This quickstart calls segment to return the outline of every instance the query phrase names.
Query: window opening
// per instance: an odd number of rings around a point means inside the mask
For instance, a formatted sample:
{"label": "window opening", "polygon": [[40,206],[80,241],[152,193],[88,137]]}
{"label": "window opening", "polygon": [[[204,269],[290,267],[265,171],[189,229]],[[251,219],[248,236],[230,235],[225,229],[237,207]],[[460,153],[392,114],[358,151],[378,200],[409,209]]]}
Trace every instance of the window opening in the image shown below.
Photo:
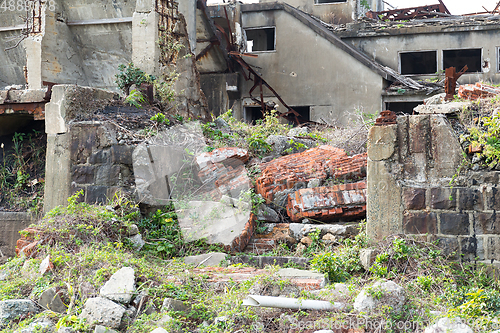
{"label": "window opening", "polygon": [[468,68],[467,72],[482,72],[481,60],[482,56],[481,53],[481,49],[460,49],[458,50],[443,50],[443,69],[451,67],[455,67],[457,71],[461,70],[467,64]]}
{"label": "window opening", "polygon": [[321,4],[338,3],[345,3],[348,1],[346,0],[315,0],[315,4]]}
{"label": "window opening", "polygon": [[405,75],[420,74],[435,74],[437,71],[437,51],[423,51],[421,52],[408,52],[400,53],[401,74]]}
{"label": "window opening", "polygon": [[275,27],[266,28],[248,29],[245,30],[247,38],[247,52],[270,51],[275,51]]}

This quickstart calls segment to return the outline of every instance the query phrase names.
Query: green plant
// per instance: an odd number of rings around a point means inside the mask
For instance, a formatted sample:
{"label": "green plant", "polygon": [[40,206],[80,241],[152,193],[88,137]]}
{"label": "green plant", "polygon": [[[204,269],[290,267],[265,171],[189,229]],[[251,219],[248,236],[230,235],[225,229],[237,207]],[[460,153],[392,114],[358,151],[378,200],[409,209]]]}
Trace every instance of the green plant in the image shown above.
{"label": "green plant", "polygon": [[125,102],[137,108],[142,108],[142,105],[140,104],[144,104],[147,102],[145,98],[141,92],[135,89],[134,88],[126,98],[125,97]]}
{"label": "green plant", "polygon": [[143,83],[153,83],[156,79],[155,77],[146,73],[137,67],[136,68],[132,62],[127,65],[121,64],[117,67],[119,72],[115,75],[115,82],[121,90],[123,90],[126,95],[129,95],[130,91],[130,87],[133,85],[139,85]]}
{"label": "green plant", "polygon": [[170,120],[162,113],[157,113],[157,114],[151,117],[150,120],[156,122],[157,124],[161,124],[170,125]]}

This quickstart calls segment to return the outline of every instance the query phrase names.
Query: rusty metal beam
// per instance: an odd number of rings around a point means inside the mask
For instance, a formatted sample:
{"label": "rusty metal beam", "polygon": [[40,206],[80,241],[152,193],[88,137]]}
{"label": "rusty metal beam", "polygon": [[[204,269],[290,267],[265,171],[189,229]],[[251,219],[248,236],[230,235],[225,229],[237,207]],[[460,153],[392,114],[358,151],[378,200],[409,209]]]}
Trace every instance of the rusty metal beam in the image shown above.
{"label": "rusty metal beam", "polygon": [[12,103],[0,104],[0,115],[5,114],[26,114],[33,115],[35,120],[45,120],[45,102],[34,102],[32,103]]}

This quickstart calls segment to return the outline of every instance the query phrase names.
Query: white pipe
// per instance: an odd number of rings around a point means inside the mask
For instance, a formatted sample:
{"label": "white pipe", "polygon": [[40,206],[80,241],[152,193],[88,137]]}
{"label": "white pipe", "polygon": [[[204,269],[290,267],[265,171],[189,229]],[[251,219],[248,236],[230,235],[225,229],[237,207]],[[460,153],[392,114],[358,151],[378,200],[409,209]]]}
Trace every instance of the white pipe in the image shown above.
{"label": "white pipe", "polygon": [[303,300],[292,298],[277,297],[267,296],[253,295],[249,295],[246,299],[243,300],[243,305],[259,307],[268,307],[275,308],[294,309],[313,310],[340,311],[346,309],[346,305],[341,303],[336,302],[332,303],[327,301],[311,300]]}

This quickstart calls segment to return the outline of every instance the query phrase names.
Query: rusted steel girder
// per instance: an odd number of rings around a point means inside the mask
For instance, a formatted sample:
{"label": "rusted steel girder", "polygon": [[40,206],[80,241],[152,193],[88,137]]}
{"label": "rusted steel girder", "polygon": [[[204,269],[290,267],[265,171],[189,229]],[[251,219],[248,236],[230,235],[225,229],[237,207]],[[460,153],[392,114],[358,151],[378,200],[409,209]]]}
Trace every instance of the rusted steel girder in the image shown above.
{"label": "rusted steel girder", "polygon": [[445,84],[444,82],[446,97],[445,95],[445,100],[452,100],[454,97],[456,88],[457,80],[468,70],[468,66],[466,65],[459,71],[461,72],[456,73],[456,69],[457,68],[453,67],[446,68],[445,73]]}
{"label": "rusted steel girder", "polygon": [[0,115],[7,114],[26,114],[33,115],[35,120],[45,120],[45,102],[33,102],[31,103],[12,103],[0,104]]}
{"label": "rusted steel girder", "polygon": [[394,21],[412,19],[428,17],[443,16],[439,14],[444,14],[447,16],[451,14],[441,0],[439,0],[439,4],[430,5],[414,7],[400,9],[396,9],[385,11],[376,12],[370,11],[366,13],[366,16],[370,18],[384,21],[387,20]]}

